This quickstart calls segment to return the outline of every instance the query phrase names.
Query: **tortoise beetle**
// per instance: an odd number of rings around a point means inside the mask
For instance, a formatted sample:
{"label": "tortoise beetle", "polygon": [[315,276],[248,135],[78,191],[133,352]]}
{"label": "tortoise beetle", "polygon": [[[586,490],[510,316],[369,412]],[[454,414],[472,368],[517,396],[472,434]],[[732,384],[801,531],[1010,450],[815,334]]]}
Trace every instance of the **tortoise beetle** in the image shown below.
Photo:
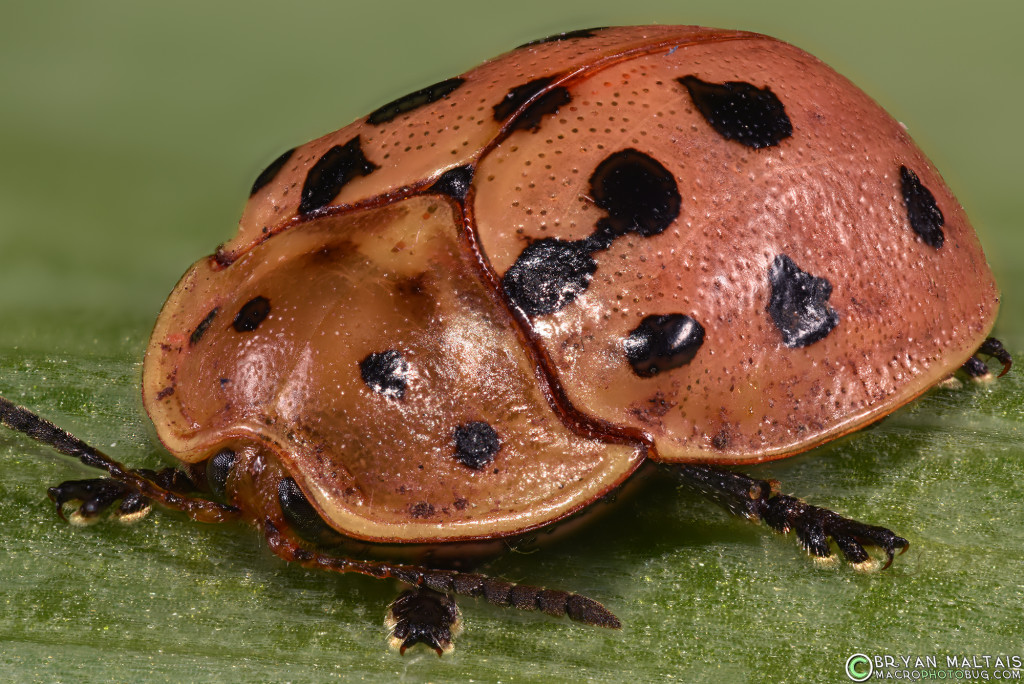
{"label": "tortoise beetle", "polygon": [[[791,456],[877,421],[961,368],[978,379],[989,371],[976,354],[994,356],[1008,371],[1011,356],[989,335],[999,297],[977,238],[958,202],[903,128],[866,95],[809,54],[754,33],[691,27],[655,26],[580,30],[529,43],[465,73],[391,101],[350,126],[282,154],[256,178],[236,236],[186,272],[162,309],[145,356],[142,397],[159,436],[183,469],[131,470],[22,407],[0,398],[0,421],[110,476],[64,483],[48,490],[61,516],[68,502],[81,501],[72,520],[91,520],[109,508],[124,520],[140,518],[154,502],[208,522],[245,519],[261,530],[275,554],[312,568],[396,578],[414,586],[389,609],[394,645],[449,649],[459,621],[452,593],[617,628],[618,619],[593,599],[452,569],[466,545],[513,539],[565,519],[614,491],[645,461],[658,461],[732,512],[796,535],[813,557],[830,558],[832,542],[857,567],[873,565],[865,546],[880,547],[889,563],[908,543],[889,529],[863,524],[780,493],[775,484],[719,468]],[[350,558],[327,549],[342,537],[373,545],[455,548],[451,558],[416,564]]]}

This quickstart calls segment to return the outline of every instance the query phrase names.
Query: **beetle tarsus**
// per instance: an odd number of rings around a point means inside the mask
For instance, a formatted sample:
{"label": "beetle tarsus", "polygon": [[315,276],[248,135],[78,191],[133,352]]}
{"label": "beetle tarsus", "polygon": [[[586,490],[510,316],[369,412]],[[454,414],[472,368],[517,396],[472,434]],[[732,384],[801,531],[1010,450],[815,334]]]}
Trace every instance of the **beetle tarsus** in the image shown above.
{"label": "beetle tarsus", "polygon": [[997,377],[1002,377],[1012,368],[1012,357],[999,340],[993,337],[988,337],[971,357],[963,364],[962,369],[968,376],[975,380],[982,381],[990,379],[991,375],[987,364],[979,357],[984,355],[995,359],[1002,364],[1002,369]]}
{"label": "beetle tarsus", "polygon": [[[67,481],[47,490],[47,494],[56,507],[57,514],[63,519],[79,525],[84,525],[93,523],[116,502],[121,501],[114,514],[124,521],[131,522],[144,516],[151,507],[151,502],[128,485],[109,478],[88,479]],[[82,503],[67,517],[64,511],[65,505],[77,501]]]}
{"label": "beetle tarsus", "polygon": [[973,380],[981,382],[987,381],[992,379],[992,374],[987,365],[983,360],[976,356],[972,356],[962,365],[961,369],[967,376]]}
{"label": "beetle tarsus", "polygon": [[[119,505],[111,511],[114,518],[125,523],[132,523],[146,516],[152,508],[152,500],[127,483],[107,477],[66,481],[47,490],[48,497],[54,502],[58,515],[63,519],[78,525],[87,525],[95,522],[119,500]],[[141,469],[132,472],[172,492],[186,494],[195,491],[195,486],[184,472],[170,467],[157,471]],[[80,502],[79,506],[67,517],[64,511],[67,503]]]}
{"label": "beetle tarsus", "polygon": [[866,569],[871,558],[864,546],[876,546],[885,552],[887,559],[882,569],[889,567],[896,553],[901,553],[908,548],[909,542],[886,528],[869,525],[840,515],[830,510],[809,504],[797,498],[779,493],[777,482],[751,478],[745,475],[701,464],[687,464],[674,467],[683,482],[720,504],[736,515],[765,522],[768,526],[782,533],[793,531],[802,547],[815,558],[826,559],[832,556],[831,539],[847,560],[857,568]]}
{"label": "beetle tarsus", "polygon": [[909,547],[909,542],[884,527],[868,525],[842,516],[830,510],[808,504],[794,497],[783,495],[776,495],[764,501],[762,505],[761,519],[772,528],[783,533],[794,532],[803,547],[812,555],[819,558],[829,558],[832,553],[829,539],[835,542],[845,558],[857,568],[867,569],[871,557],[865,549],[865,545],[878,547],[885,552],[887,559],[882,569],[888,568],[897,552],[902,553]]}
{"label": "beetle tarsus", "polygon": [[389,607],[385,623],[389,630],[389,645],[403,655],[408,648],[419,644],[423,644],[435,651],[439,656],[452,651],[454,647],[454,639],[461,630],[461,619],[455,600],[446,594],[423,588],[417,588],[403,592]]}

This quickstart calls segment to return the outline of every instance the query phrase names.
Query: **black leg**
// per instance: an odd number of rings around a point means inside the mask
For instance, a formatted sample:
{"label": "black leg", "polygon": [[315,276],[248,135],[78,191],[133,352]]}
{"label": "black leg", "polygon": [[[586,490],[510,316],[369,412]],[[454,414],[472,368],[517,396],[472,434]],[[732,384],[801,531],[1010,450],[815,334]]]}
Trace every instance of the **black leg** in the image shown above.
{"label": "black leg", "polygon": [[816,558],[827,558],[832,555],[829,539],[833,540],[848,561],[861,568],[866,568],[870,557],[863,546],[876,546],[886,553],[887,561],[883,567],[888,567],[897,552],[902,553],[910,543],[884,527],[868,525],[842,516],[830,510],[811,505],[791,496],[778,493],[775,483],[702,464],[682,464],[672,467],[684,483],[709,497],[735,514],[754,520],[762,521],[781,533],[795,532],[802,546]]}
{"label": "black leg", "polygon": [[965,362],[961,368],[968,377],[975,380],[983,380],[991,378],[991,373],[986,363],[976,356],[972,356]]}
{"label": "black leg", "polygon": [[[47,490],[48,497],[55,503],[58,516],[75,524],[84,525],[94,522],[117,501],[122,502],[113,512],[114,516],[123,522],[133,522],[147,515],[152,507],[151,501],[126,484],[109,478],[90,479],[66,481]],[[77,501],[82,503],[66,518],[64,508],[67,502]]]}
{"label": "black leg", "polygon": [[72,515],[72,521],[89,522],[118,500],[123,501],[117,512],[123,517],[141,517],[152,500],[166,507],[182,511],[197,521],[218,522],[237,519],[241,512],[234,507],[191,495],[194,488],[184,473],[169,468],[159,472],[129,469],[100,451],[27,409],[0,397],[0,424],[23,433],[63,454],[76,458],[85,465],[107,471],[108,478],[68,482],[50,489],[49,493],[63,517],[63,506],[67,501],[77,500],[84,501],[82,507]]}
{"label": "black leg", "polygon": [[[116,502],[121,501],[120,505],[111,512],[121,522],[129,523],[134,522],[146,516],[152,508],[152,501],[129,484],[106,477],[67,481],[47,490],[48,497],[55,503],[58,516],[75,524],[85,525],[94,522]],[[146,469],[131,471],[171,492],[187,495],[196,491],[194,484],[183,471],[172,468],[166,468],[158,472]],[[78,500],[80,504],[67,518],[64,512],[65,504]]]}
{"label": "black leg", "polygon": [[574,621],[595,626],[617,629],[622,625],[613,614],[593,599],[574,593],[514,583],[480,574],[329,555],[306,547],[288,527],[279,511],[261,522],[270,549],[280,557],[308,568],[343,573],[357,573],[381,579],[395,578],[415,588],[409,597],[401,596],[389,609],[387,621],[399,650],[417,643],[424,643],[442,653],[451,650],[451,641],[458,630],[458,619],[454,601],[449,594],[484,598],[493,605],[513,607],[522,610],[539,610],[555,617],[567,616]]}
{"label": "black leg", "polygon": [[416,588],[404,592],[391,604],[385,622],[390,632],[389,644],[403,655],[408,648],[418,644],[423,644],[432,649],[439,655],[453,651],[453,641],[461,629],[460,615],[454,599],[448,595],[422,588]]}
{"label": "black leg", "polygon": [[986,363],[978,357],[982,355],[994,358],[1001,363],[1003,367],[998,377],[1005,375],[1010,369],[1012,365],[1012,357],[999,340],[991,337],[986,339],[972,357],[962,366],[962,370],[970,377],[975,380],[987,380],[991,378],[991,373]]}

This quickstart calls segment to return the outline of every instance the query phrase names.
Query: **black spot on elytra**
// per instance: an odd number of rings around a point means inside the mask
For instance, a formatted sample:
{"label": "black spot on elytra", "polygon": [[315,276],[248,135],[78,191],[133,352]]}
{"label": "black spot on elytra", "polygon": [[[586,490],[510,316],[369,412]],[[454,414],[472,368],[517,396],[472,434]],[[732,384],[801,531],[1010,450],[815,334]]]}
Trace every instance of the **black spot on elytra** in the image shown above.
{"label": "black spot on elytra", "polygon": [[552,313],[561,309],[586,290],[597,267],[597,263],[590,254],[592,250],[585,240],[577,241],[565,241],[555,238],[545,238],[531,244],[521,252],[515,263],[507,270],[502,280],[503,289],[508,298],[527,315],[532,316]]}
{"label": "black spot on elytra", "polygon": [[705,335],[704,328],[692,317],[680,314],[646,316],[623,342],[623,348],[635,374],[641,377],[652,377],[662,372],[683,366],[692,360],[703,343]]}
{"label": "black spot on elytra", "polygon": [[499,122],[503,122],[515,113],[520,107],[540,93],[554,81],[554,77],[542,77],[527,83],[511,88],[500,102],[493,106],[494,119]]}
{"label": "black spot on elytra", "polygon": [[698,110],[715,130],[726,139],[733,140],[755,149],[777,145],[784,139],[792,135],[792,125],[780,100],[768,87],[758,88],[749,83],[738,81],[719,83],[705,82],[691,74],[676,80],[688,89],[691,97]]}
{"label": "black spot on elytra", "polygon": [[562,41],[579,38],[587,38],[594,37],[597,32],[605,29],[608,27],[595,27],[597,28],[582,29],[556,34],[522,44],[515,49],[519,49],[548,43]]}
{"label": "black spot on elytra", "polygon": [[635,149],[629,148],[609,155],[601,162],[590,177],[590,194],[596,205],[609,214],[597,222],[594,232],[585,239],[573,241],[545,238],[527,246],[502,278],[503,290],[511,302],[529,316],[553,313],[568,305],[587,289],[598,265],[591,253],[609,248],[617,237],[632,232],[646,238],[663,232],[680,214],[681,200],[676,181],[670,172],[655,159]]}
{"label": "black spot on elytra", "polygon": [[590,195],[596,205],[606,211],[612,228],[617,235],[632,232],[647,237],[661,233],[678,217],[681,206],[681,198],[675,178],[662,164],[650,156],[631,147],[607,156],[597,167],[590,178]]}
{"label": "black spot on elytra", "polygon": [[303,493],[293,478],[285,477],[279,481],[278,493],[279,503],[284,518],[295,532],[304,539],[316,543],[331,543],[341,537],[325,522]]}
{"label": "black spot on elytra", "polygon": [[431,85],[396,99],[373,111],[367,118],[367,122],[373,125],[377,125],[388,122],[403,114],[407,113],[423,106],[439,100],[450,94],[465,83],[465,78],[455,77]]}
{"label": "black spot on elytra", "polygon": [[274,178],[287,162],[294,152],[295,147],[286,151],[268,165],[256,178],[251,189],[250,197],[274,179]]}
{"label": "black spot on elytra", "polygon": [[785,346],[792,348],[804,347],[822,339],[834,329],[839,321],[839,315],[827,303],[832,291],[832,286],[827,279],[816,277],[801,270],[787,255],[781,254],[775,257],[768,274],[771,287],[770,301],[767,310],[782,335]]}
{"label": "black spot on elytra", "polygon": [[942,230],[944,223],[944,217],[935,200],[934,196],[920,181],[916,173],[904,166],[900,166],[902,193],[910,224],[913,229],[922,239],[925,243],[937,249],[942,247],[944,240],[944,234]]}
{"label": "black spot on elytra", "polygon": [[270,305],[268,299],[262,296],[257,296],[241,307],[234,319],[232,325],[237,332],[251,332],[257,329],[270,312]]}
{"label": "black spot on elytra", "polygon": [[474,174],[474,167],[470,164],[450,169],[444,173],[428,188],[427,192],[432,193],[444,194],[458,200],[464,200],[471,184]]}
{"label": "black spot on elytra", "polygon": [[541,121],[544,116],[557,113],[560,107],[569,103],[572,99],[567,89],[558,85],[534,100],[519,116],[514,119],[509,127],[509,132],[519,130],[530,130],[535,131],[539,129]]}
{"label": "black spot on elytra", "polygon": [[360,362],[360,370],[363,381],[371,390],[386,397],[402,399],[407,387],[408,364],[401,353],[396,350],[386,350],[388,351],[371,353]]}
{"label": "black spot on elytra", "polygon": [[328,205],[338,194],[344,185],[357,176],[366,176],[379,167],[368,160],[362,151],[360,137],[356,136],[344,145],[336,145],[328,150],[309,171],[303,186],[299,210],[299,214],[305,214]]}
{"label": "black spot on elytra", "polygon": [[211,325],[214,319],[219,311],[219,307],[214,307],[196,327],[190,336],[189,341],[190,346],[196,345],[202,338]]}
{"label": "black spot on elytra", "polygon": [[500,439],[497,433],[488,423],[481,421],[474,421],[458,427],[454,430],[455,458],[471,469],[481,470],[492,462],[501,445]]}

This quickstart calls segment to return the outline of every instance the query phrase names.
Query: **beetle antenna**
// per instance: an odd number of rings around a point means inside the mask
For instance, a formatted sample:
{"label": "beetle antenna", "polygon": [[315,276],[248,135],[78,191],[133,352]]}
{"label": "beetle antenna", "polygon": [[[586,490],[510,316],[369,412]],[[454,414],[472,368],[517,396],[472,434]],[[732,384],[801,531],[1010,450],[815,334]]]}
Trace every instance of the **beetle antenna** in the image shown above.
{"label": "beetle antenna", "polygon": [[113,479],[127,484],[145,496],[171,508],[186,512],[194,519],[205,522],[220,522],[237,518],[240,512],[233,507],[205,499],[185,496],[172,492],[152,481],[137,471],[131,470],[102,452],[26,408],[0,397],[0,423],[54,449],[60,453],[77,459],[86,466],[103,470]]}
{"label": "beetle antenna", "polygon": [[353,572],[381,579],[394,578],[413,586],[472,597],[483,597],[494,605],[514,607],[523,610],[539,610],[556,617],[566,616],[574,621],[590,625],[616,629],[621,628],[621,623],[617,617],[597,601],[579,594],[514,583],[480,574],[396,564],[382,561],[360,560],[317,553],[304,548],[293,536],[266,518],[263,523],[268,544],[275,554],[288,561],[295,562],[307,568],[345,573]]}

